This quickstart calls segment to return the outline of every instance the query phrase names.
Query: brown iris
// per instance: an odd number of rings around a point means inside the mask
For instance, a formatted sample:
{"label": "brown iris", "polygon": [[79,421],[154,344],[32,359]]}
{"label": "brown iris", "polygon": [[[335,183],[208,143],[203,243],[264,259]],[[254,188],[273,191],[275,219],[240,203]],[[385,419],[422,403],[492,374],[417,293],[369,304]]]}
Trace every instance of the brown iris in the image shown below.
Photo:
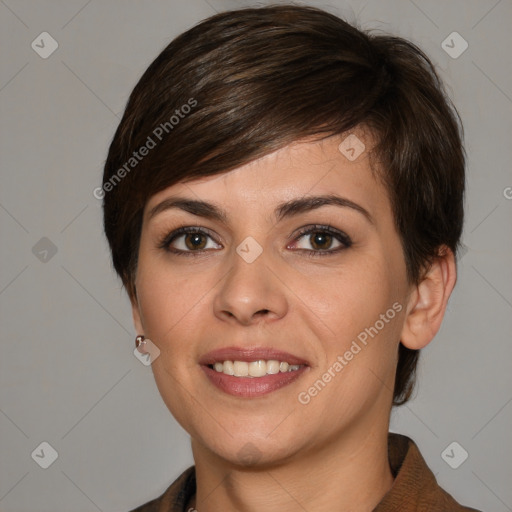
{"label": "brown iris", "polygon": [[325,233],[316,232],[310,236],[311,245],[316,249],[328,249],[332,242],[332,235]]}
{"label": "brown iris", "polygon": [[[185,243],[188,249],[198,249],[200,250],[204,248],[206,244],[206,238],[203,234],[199,233],[190,233],[185,236]],[[203,243],[202,244],[200,240],[201,238],[203,239]],[[190,240],[190,245],[189,243]]]}

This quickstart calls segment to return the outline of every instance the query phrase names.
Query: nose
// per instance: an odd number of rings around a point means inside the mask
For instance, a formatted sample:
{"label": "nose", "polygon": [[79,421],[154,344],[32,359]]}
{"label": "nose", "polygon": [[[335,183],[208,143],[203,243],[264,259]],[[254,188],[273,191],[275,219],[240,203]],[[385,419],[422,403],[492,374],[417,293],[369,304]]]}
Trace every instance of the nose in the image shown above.
{"label": "nose", "polygon": [[214,313],[221,320],[229,320],[245,325],[259,322],[263,318],[269,321],[281,318],[286,314],[288,307],[286,292],[287,288],[279,278],[277,269],[273,268],[270,259],[266,257],[265,251],[254,261],[248,263],[237,253],[233,251],[228,272],[217,290],[214,300]]}

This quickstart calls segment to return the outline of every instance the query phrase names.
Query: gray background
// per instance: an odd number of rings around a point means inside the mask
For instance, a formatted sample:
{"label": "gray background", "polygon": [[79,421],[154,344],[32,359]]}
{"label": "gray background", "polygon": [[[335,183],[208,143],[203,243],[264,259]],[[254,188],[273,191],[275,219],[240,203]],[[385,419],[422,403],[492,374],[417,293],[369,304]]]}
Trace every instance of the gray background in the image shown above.
{"label": "gray background", "polygon": [[[188,434],[175,422],[160,398],[150,369],[133,356],[135,334],[128,301],[110,267],[109,254],[102,232],[101,205],[92,192],[100,183],[106,152],[131,90],[148,65],[172,38],[214,12],[258,3],[232,0],[141,1],[57,0],[46,1],[0,0],[2,59],[0,81],[1,129],[1,162],[0,217],[1,235],[0,312],[2,345],[0,389],[0,508],[2,512],[126,511],[160,494],[192,462]],[[510,59],[512,2],[508,0],[455,1],[335,0],[309,3],[324,8],[366,28],[380,28],[419,43],[437,65],[465,124],[468,159],[467,214],[464,235],[465,253],[460,260],[458,281],[441,332],[422,354],[416,398],[393,413],[391,429],[413,437],[441,485],[463,503],[487,511],[512,511],[511,464],[512,362],[511,175],[512,91]],[[455,440],[469,453],[468,460],[453,470],[440,455]],[[58,42],[58,49],[44,60],[30,45],[45,30]],[[58,452],[58,459],[45,470],[30,456],[44,440]],[[457,59],[447,54],[441,43],[455,30],[470,44]],[[463,453],[456,447],[455,460]]]}

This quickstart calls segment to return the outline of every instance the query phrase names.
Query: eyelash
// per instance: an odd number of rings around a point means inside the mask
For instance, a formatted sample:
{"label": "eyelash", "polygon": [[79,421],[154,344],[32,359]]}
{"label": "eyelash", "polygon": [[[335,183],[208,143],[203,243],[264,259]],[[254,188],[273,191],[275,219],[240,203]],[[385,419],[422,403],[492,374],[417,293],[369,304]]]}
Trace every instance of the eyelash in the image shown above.
{"label": "eyelash", "polygon": [[[295,250],[305,252],[307,257],[321,257],[336,254],[350,247],[352,242],[349,236],[329,225],[314,225],[312,226],[307,226],[301,229],[294,240],[294,243],[304,236],[316,233],[326,233],[331,235],[343,245],[343,246],[333,250],[319,250],[297,249]],[[171,248],[170,244],[181,235],[186,234],[199,234],[208,236],[213,238],[209,232],[201,228],[189,226],[191,227],[181,227],[164,236],[158,243],[158,248],[180,256],[192,256],[209,251],[209,249],[193,251],[185,251]]]}

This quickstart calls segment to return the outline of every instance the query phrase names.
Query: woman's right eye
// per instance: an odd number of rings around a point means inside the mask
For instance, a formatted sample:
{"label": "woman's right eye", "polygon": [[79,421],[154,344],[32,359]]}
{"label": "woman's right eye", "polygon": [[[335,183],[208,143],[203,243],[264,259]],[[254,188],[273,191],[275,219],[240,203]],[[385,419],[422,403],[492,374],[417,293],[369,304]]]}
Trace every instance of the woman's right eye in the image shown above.
{"label": "woman's right eye", "polygon": [[159,245],[159,247],[176,254],[181,255],[189,255],[192,253],[200,253],[207,250],[221,248],[215,243],[209,246],[207,238],[209,238],[213,241],[212,236],[207,232],[201,229],[190,227],[182,227],[165,236]]}

